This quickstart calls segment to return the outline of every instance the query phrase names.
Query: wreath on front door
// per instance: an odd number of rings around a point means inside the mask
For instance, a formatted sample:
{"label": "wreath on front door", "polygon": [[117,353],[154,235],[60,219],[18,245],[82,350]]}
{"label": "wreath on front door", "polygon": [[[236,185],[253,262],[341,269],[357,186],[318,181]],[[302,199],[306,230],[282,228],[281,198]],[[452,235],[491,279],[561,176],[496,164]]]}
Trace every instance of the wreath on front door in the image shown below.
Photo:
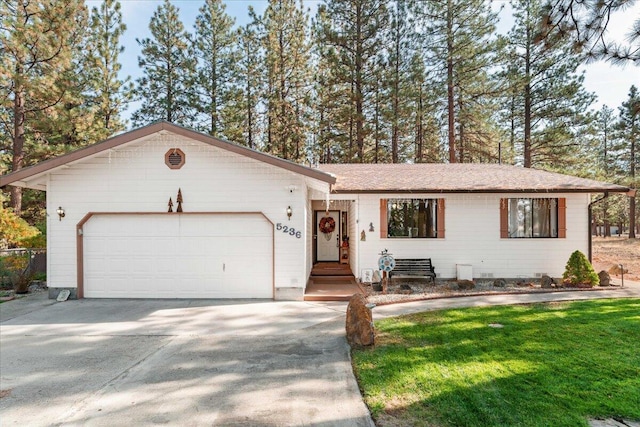
{"label": "wreath on front door", "polygon": [[319,223],[319,229],[322,233],[327,234],[328,234],[332,233],[335,229],[336,224],[334,219],[332,217],[328,216],[322,218]]}

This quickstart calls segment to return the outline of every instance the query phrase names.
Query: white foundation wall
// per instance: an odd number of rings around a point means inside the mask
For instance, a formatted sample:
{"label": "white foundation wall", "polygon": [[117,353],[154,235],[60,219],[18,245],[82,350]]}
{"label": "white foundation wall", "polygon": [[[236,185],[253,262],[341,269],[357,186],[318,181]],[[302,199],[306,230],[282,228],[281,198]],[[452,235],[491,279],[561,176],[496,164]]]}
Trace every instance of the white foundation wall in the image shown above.
{"label": "white foundation wall", "polygon": [[[75,288],[77,284],[76,226],[88,212],[167,212],[169,197],[173,200],[175,212],[177,192],[180,188],[184,201],[182,206],[185,212],[262,212],[274,225],[275,260],[274,265],[275,299],[302,299],[306,282],[307,263],[306,185],[303,176],[262,162],[174,134],[166,133],[151,136],[83,160],[51,174],[48,179],[47,198],[48,226],[48,286],[54,288]],[[180,169],[172,170],[165,163],[165,153],[171,148],[180,148],[185,154],[185,165]],[[277,222],[300,231],[300,238],[276,230]],[[65,210],[66,216],[59,220],[55,210],[60,206]],[[292,210],[291,220],[287,218],[286,210],[289,205]]]}
{"label": "white foundation wall", "polygon": [[[455,278],[457,274],[457,264],[468,264],[472,266],[474,278],[533,278],[543,274],[561,277],[572,251],[579,250],[586,254],[588,250],[588,194],[519,194],[387,194],[383,195],[365,194],[358,195],[358,229],[366,229],[366,241],[357,239],[357,269],[370,268],[376,269],[380,251],[387,248],[396,258],[431,258],[438,278]],[[566,198],[566,215],[567,229],[566,238],[536,238],[500,239],[500,198],[534,198],[546,197]],[[380,202],[380,198],[445,198],[445,239],[428,238],[380,238]],[[368,232],[368,227],[371,222],[375,225],[375,232]]]}

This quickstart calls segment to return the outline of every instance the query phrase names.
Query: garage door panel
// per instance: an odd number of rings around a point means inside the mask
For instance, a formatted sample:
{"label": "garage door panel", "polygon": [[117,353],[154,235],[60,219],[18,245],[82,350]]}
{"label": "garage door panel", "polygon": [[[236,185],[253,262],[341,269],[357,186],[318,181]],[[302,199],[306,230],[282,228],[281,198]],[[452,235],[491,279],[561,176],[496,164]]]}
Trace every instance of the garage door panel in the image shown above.
{"label": "garage door panel", "polygon": [[273,298],[272,279],[272,251],[273,227],[264,217],[257,215],[95,215],[84,226],[84,243],[85,297],[138,298]]}

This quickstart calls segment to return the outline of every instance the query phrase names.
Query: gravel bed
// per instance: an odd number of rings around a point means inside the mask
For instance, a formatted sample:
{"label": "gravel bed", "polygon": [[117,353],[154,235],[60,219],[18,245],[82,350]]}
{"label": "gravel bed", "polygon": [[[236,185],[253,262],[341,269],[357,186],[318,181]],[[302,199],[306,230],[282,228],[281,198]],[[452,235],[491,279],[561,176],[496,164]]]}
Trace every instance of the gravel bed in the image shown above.
{"label": "gravel bed", "polygon": [[473,289],[465,290],[459,289],[457,281],[438,281],[434,284],[427,280],[404,279],[394,280],[388,285],[386,294],[379,291],[374,291],[371,284],[361,284],[366,292],[367,302],[380,305],[418,300],[465,296],[486,295],[512,293],[541,293],[601,289],[607,288],[581,288],[571,287],[541,288],[540,283],[524,282],[506,282],[505,286],[494,286],[494,281],[476,281]]}

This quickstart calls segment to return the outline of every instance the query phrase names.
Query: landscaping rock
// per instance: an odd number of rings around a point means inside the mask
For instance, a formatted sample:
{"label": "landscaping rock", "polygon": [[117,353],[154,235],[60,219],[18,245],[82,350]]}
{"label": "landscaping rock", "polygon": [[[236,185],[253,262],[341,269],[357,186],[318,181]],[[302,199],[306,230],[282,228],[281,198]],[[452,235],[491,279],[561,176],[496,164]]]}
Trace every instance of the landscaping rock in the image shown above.
{"label": "landscaping rock", "polygon": [[546,289],[555,288],[556,286],[556,281],[552,278],[549,276],[545,275],[541,277],[540,282],[541,288]]}
{"label": "landscaping rock", "polygon": [[495,281],[494,279],[493,285],[494,287],[498,287],[503,288],[507,286],[507,282],[503,279],[496,279]]}
{"label": "landscaping rock", "polygon": [[598,273],[599,279],[599,286],[606,287],[611,286],[611,279],[610,274],[603,270]]}
{"label": "landscaping rock", "polygon": [[414,291],[413,290],[410,285],[402,283],[399,287],[399,292],[403,294],[410,294]]}
{"label": "landscaping rock", "polygon": [[371,310],[366,307],[366,301],[364,296],[360,294],[354,294],[349,301],[346,314],[346,336],[348,343],[352,346],[370,346],[374,344],[375,334],[374,330]]}
{"label": "landscaping rock", "polygon": [[463,290],[470,290],[475,288],[475,284],[473,281],[467,280],[459,280],[458,282],[457,280],[458,289]]}

